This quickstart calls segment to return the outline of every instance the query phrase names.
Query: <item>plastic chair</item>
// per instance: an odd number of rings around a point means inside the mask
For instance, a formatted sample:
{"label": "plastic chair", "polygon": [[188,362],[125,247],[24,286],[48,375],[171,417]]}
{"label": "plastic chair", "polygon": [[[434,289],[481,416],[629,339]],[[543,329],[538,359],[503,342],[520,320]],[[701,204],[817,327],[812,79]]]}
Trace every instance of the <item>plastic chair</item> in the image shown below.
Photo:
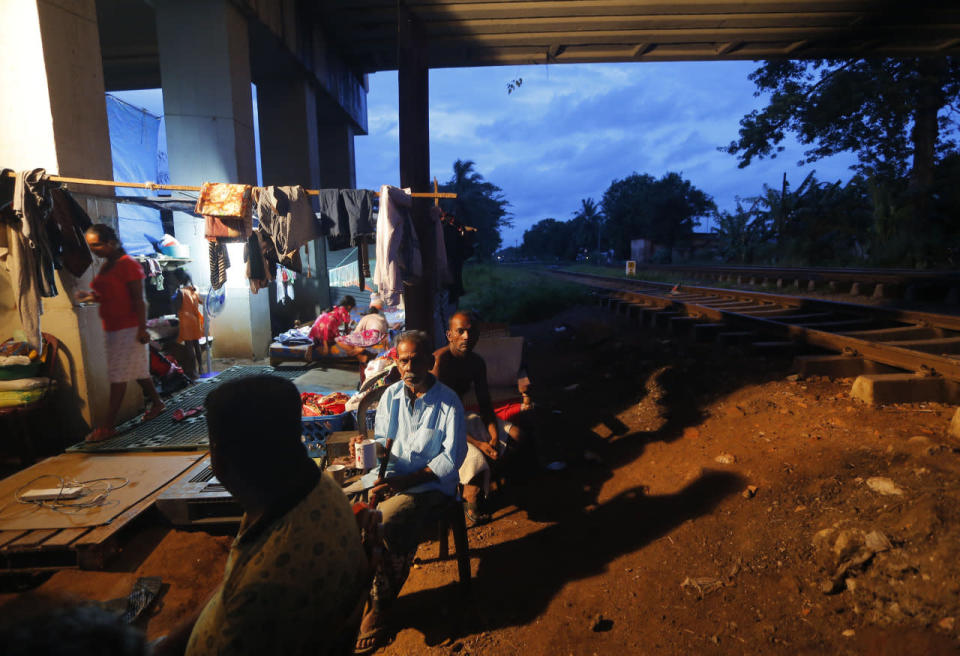
{"label": "plastic chair", "polygon": [[[20,456],[21,464],[31,464],[34,459],[34,449],[30,438],[29,425],[28,419],[35,415],[41,410],[45,409],[52,397],[51,391],[55,386],[55,380],[53,375],[56,365],[59,346],[59,339],[47,333],[42,333],[42,337],[48,351],[46,355],[47,358],[41,371],[41,376],[49,379],[41,397],[31,402],[20,405],[0,408],[0,419],[8,418],[13,427],[19,428],[21,452]],[[18,431],[10,430],[11,436]]]}

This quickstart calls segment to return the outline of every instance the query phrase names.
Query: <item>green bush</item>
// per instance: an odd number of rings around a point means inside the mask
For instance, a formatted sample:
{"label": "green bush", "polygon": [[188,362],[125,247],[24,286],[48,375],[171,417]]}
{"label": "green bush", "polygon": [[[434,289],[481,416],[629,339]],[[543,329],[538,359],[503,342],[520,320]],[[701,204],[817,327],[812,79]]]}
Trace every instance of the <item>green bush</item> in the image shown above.
{"label": "green bush", "polygon": [[589,302],[588,291],[585,286],[563,281],[552,277],[543,269],[530,269],[499,265],[474,264],[466,266],[463,272],[464,286],[467,291],[458,304],[461,309],[476,311],[484,321],[512,324],[528,323],[546,319],[571,306]]}

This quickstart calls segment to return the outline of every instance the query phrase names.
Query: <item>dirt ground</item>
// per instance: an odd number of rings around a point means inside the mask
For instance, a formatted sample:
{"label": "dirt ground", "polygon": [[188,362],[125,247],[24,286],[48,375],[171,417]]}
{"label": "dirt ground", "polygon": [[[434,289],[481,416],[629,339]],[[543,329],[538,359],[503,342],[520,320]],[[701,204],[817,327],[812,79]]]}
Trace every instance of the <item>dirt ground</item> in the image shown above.
{"label": "dirt ground", "polygon": [[[455,559],[437,562],[437,542],[425,542],[392,619],[396,637],[383,654],[738,654],[945,654],[960,651],[960,443],[945,436],[955,408],[932,403],[871,408],[849,398],[850,380],[798,379],[790,373],[790,361],[755,357],[737,350],[721,352],[634,329],[595,308],[575,308],[548,322],[513,329],[527,338],[529,370],[536,386],[539,460],[567,462],[563,471],[539,470],[508,484],[495,496],[494,522],[470,529],[472,592],[466,599],[458,593]],[[124,596],[138,576],[161,576],[166,584],[158,604],[140,624],[152,638],[162,635],[199,605],[218,582],[231,536],[169,529],[154,517],[105,572],[60,571],[45,581],[5,582],[0,609],[6,614],[59,595],[101,600]]]}

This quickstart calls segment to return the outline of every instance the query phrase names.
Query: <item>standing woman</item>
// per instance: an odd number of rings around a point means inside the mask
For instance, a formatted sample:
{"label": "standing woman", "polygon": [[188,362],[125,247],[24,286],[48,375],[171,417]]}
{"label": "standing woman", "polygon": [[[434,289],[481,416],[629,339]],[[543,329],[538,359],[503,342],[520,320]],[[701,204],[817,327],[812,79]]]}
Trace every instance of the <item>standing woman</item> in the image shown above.
{"label": "standing woman", "polygon": [[115,436],[114,426],[126,389],[127,381],[136,380],[152,404],[143,416],[144,421],[156,418],[165,408],[149,374],[148,334],[146,330],[146,309],[143,293],[143,280],[145,276],[139,263],[125,253],[115,231],[106,224],[95,224],[85,232],[85,238],[90,250],[105,261],[91,284],[92,292],[77,292],[79,302],[95,302],[99,304],[99,312],[105,333],[110,394],[108,411],[101,424],[86,437],[87,441],[100,441]]}
{"label": "standing woman", "polygon": [[178,269],[177,274],[181,284],[179,291],[177,304],[179,329],[178,341],[184,343],[191,348],[196,361],[196,375],[202,374],[202,361],[199,341],[203,335],[204,318],[200,310],[202,303],[201,297],[194,287],[190,278],[182,269]]}

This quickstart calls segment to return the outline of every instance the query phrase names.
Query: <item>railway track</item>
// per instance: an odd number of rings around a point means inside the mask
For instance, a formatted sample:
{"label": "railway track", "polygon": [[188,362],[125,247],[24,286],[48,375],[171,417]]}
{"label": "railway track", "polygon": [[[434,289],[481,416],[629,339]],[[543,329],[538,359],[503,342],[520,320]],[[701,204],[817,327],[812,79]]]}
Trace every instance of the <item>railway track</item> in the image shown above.
{"label": "railway track", "polygon": [[850,361],[874,363],[913,374],[929,381],[947,381],[951,396],[955,396],[960,380],[960,316],[909,311],[750,291],[684,286],[568,272],[553,272],[557,277],[593,287],[600,292],[604,304],[653,327],[667,327],[675,333],[688,334],[698,340],[715,340],[728,343],[751,343],[760,348],[795,347],[807,345],[839,354]]}
{"label": "railway track", "polygon": [[913,301],[922,298],[931,301],[941,301],[946,304],[960,303],[960,274],[956,271],[923,271],[912,269],[795,268],[758,266],[696,265],[642,264],[637,266],[639,275],[646,271],[685,277],[697,280],[781,288],[791,287],[809,292],[820,291],[858,295],[870,295],[876,298],[886,298],[895,297]]}

